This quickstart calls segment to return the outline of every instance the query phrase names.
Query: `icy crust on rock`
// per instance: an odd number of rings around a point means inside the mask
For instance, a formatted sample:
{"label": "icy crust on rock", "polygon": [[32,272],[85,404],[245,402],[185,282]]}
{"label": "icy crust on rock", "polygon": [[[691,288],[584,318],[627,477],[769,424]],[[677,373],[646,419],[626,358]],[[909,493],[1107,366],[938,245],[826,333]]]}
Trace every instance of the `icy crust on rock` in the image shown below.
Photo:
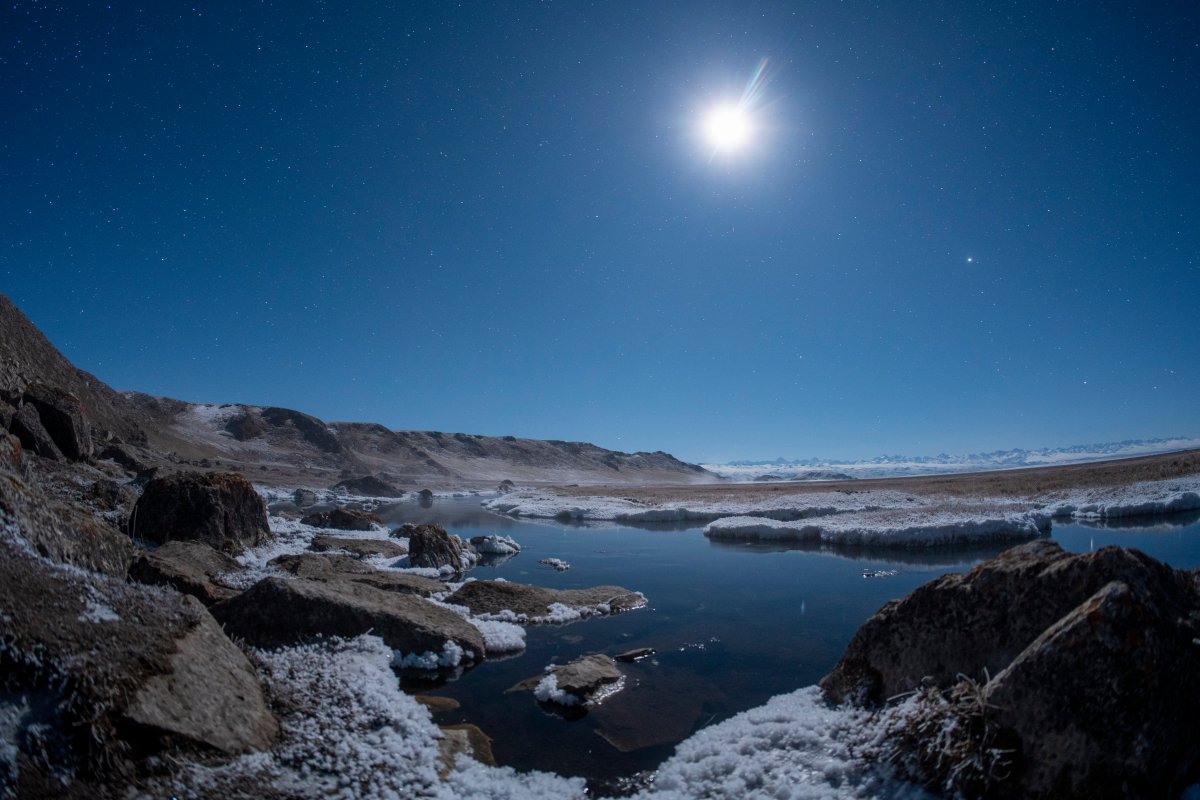
{"label": "icy crust on rock", "polygon": [[1057,517],[1069,516],[1081,519],[1109,519],[1138,516],[1161,515],[1200,509],[1200,476],[1189,476],[1184,478],[1136,483],[1126,486],[1092,488],[1050,495],[1043,498],[1047,512]]}
{"label": "icy crust on rock", "polygon": [[[474,624],[476,620],[483,621],[495,621],[517,625],[554,625],[571,623],[594,616],[606,616],[613,613],[611,605],[607,603],[599,603],[592,605],[569,605],[559,602],[554,602],[547,605],[548,614],[536,616],[508,609],[493,613],[483,613],[467,619]],[[647,602],[644,595],[639,592],[633,592],[641,598],[638,603],[622,610],[637,610],[645,607]]]}
{"label": "icy crust on rock", "polygon": [[572,693],[559,688],[556,677],[553,673],[549,673],[541,679],[534,689],[535,698],[542,702],[550,702],[565,706],[581,705],[584,700]]}
{"label": "icy crust on rock", "polygon": [[295,797],[394,800],[406,798],[583,798],[584,781],[540,773],[521,774],[506,768],[490,768],[461,756],[445,782],[438,780],[440,733],[426,708],[402,692],[390,667],[393,652],[376,636],[362,636],[350,640],[330,639],[314,644],[256,652],[261,673],[281,711],[281,736],[272,751],[245,756],[217,766],[182,765],[173,777],[150,785],[144,797],[173,795],[190,800],[217,796],[248,797],[277,792]]}
{"label": "icy crust on rock", "polygon": [[796,541],[815,541],[855,546],[923,546],[1032,538],[1049,532],[1051,519],[1048,514],[1034,511],[995,512],[970,512],[947,510],[933,513],[905,510],[839,514],[814,520],[782,521],[744,516],[723,518],[708,524],[703,533],[709,538]]}
{"label": "icy crust on rock", "polygon": [[853,492],[825,492],[789,494],[764,500],[746,501],[732,498],[719,502],[702,502],[691,505],[659,505],[624,498],[595,496],[568,496],[545,492],[522,490],[482,503],[487,509],[511,516],[560,519],[569,521],[596,520],[651,522],[709,521],[727,516],[741,515],[786,520],[792,520],[843,513],[886,508],[899,508],[932,503],[929,498],[888,490]]}
{"label": "icy crust on rock", "polygon": [[654,786],[635,796],[641,800],[690,800],[694,798],[834,798],[853,800],[884,797],[911,800],[932,800],[932,796],[916,786],[895,779],[885,767],[859,756],[873,726],[869,713],[847,707],[831,707],[824,702],[816,686],[772,698],[768,703],[698,732],[677,746],[675,754],[658,769]]}
{"label": "icy crust on rock", "polygon": [[470,541],[471,546],[480,554],[497,555],[513,555],[519,553],[521,549],[520,545],[510,537],[497,534],[473,537]]}

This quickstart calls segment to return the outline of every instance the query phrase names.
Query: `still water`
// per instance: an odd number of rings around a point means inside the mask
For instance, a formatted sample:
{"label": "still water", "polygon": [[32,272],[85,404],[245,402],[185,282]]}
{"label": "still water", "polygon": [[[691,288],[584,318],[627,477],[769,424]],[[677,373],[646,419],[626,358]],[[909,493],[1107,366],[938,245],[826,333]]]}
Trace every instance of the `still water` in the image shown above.
{"label": "still water", "polygon": [[[1003,546],[913,551],[830,551],[709,541],[697,526],[585,527],[500,517],[481,510],[476,499],[435,501],[429,508],[403,503],[380,511],[389,524],[436,521],[463,537],[497,532],[517,539],[523,552],[502,564],[476,567],[469,575],[561,588],[614,584],[645,593],[649,607],[614,617],[594,618],[564,626],[536,626],[527,628],[527,650],[511,658],[489,660],[453,680],[437,684],[405,677],[402,682],[408,691],[454,697],[462,708],[435,717],[439,725],[470,721],[492,736],[495,756],[502,765],[583,776],[600,783],[655,767],[671,754],[674,744],[698,729],[765,702],[769,697],[814,683],[832,668],[856,629],[883,604],[946,572],[963,571],[1007,548]],[[594,652],[616,654],[644,646],[658,651],[652,659],[622,666],[627,688],[579,719],[568,720],[539,705],[530,693],[505,693],[506,689],[546,667]],[[1111,544],[1134,547],[1179,568],[1200,568],[1200,515],[1126,522],[1122,527],[1053,526],[1052,537],[1068,550],[1083,552]],[[536,563],[549,556],[570,562],[571,570],[560,573]],[[896,572],[884,577],[863,578],[867,571]]]}

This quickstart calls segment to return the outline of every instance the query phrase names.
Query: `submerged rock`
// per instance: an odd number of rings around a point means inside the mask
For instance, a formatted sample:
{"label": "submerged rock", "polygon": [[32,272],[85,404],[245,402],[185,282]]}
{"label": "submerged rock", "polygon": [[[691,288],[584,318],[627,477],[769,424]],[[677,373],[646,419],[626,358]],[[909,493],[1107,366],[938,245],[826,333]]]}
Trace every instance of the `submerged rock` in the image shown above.
{"label": "submerged rock", "polygon": [[382,519],[375,514],[345,507],[341,507],[332,510],[313,513],[302,518],[301,523],[315,527],[353,531],[367,531],[374,530],[376,525],[382,524]]}
{"label": "submerged rock", "polygon": [[439,740],[439,758],[440,762],[439,777],[445,779],[454,768],[455,762],[459,755],[464,755],[489,766],[498,766],[491,748],[492,739],[475,725],[468,723],[438,726],[443,737]]}
{"label": "submerged rock", "polygon": [[162,543],[173,540],[198,540],[218,549],[235,554],[248,547],[254,547],[274,538],[268,526],[266,507],[261,497],[243,476],[232,473],[183,472],[163,477],[155,477],[148,482],[134,509],[130,523],[131,535],[152,542]]}
{"label": "submerged rock", "polygon": [[482,634],[459,614],[412,595],[385,591],[356,581],[266,578],[238,596],[214,606],[212,612],[230,633],[260,647],[273,647],[292,644],[318,636],[353,637],[370,632],[381,637],[388,646],[405,654],[444,653],[459,648],[470,660],[481,660],[485,654]]}
{"label": "submerged rock", "polygon": [[925,687],[894,716],[885,755],[914,778],[952,795],[1097,798],[1175,796],[1200,773],[1200,744],[1195,736],[1195,720],[1200,717],[1200,646],[1200,589],[1196,574],[1173,569],[1134,550],[1110,547],[1086,554],[1068,554],[1053,542],[1037,541],[1006,552],[964,574],[944,576],[883,607],[855,635],[838,665],[820,684],[830,699],[874,704],[911,689]]}

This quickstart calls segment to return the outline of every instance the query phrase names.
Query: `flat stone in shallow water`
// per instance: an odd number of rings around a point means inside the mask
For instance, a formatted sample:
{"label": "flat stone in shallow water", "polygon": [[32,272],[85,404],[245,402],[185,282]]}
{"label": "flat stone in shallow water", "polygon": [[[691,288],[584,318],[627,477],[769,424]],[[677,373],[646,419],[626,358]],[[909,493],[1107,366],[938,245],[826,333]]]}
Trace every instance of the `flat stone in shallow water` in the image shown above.
{"label": "flat stone in shallow water", "polygon": [[602,586],[585,589],[559,590],[504,581],[472,581],[465,584],[448,598],[446,602],[465,606],[474,614],[501,614],[508,611],[532,621],[550,616],[552,604],[558,603],[574,609],[598,609],[602,606],[607,607],[607,613],[619,613],[644,606],[645,600],[639,593],[616,586]]}

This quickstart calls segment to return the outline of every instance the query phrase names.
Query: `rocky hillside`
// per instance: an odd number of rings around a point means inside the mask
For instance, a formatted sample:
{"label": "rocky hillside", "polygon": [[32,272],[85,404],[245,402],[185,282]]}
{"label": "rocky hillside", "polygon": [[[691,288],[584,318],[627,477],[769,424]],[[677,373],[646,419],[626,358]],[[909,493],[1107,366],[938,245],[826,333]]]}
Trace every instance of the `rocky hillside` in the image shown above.
{"label": "rocky hillside", "polygon": [[[50,439],[55,439],[53,413],[36,403],[38,392],[56,394],[58,405],[75,405],[92,440],[97,457],[113,459],[135,472],[156,466],[185,465],[243,471],[258,483],[321,486],[372,476],[382,487],[457,486],[473,483],[493,484],[498,481],[578,483],[704,483],[718,480],[712,473],[663,453],[622,453],[579,442],[547,441],[456,433],[397,431],[372,423],[330,423],[291,409],[238,405],[203,405],[131,392],[118,393],[93,376],[74,367],[8,299],[0,295],[0,409],[5,429],[25,405],[36,406]],[[22,429],[15,431],[27,449],[47,457],[63,456],[50,445],[38,446],[38,432]]]}

